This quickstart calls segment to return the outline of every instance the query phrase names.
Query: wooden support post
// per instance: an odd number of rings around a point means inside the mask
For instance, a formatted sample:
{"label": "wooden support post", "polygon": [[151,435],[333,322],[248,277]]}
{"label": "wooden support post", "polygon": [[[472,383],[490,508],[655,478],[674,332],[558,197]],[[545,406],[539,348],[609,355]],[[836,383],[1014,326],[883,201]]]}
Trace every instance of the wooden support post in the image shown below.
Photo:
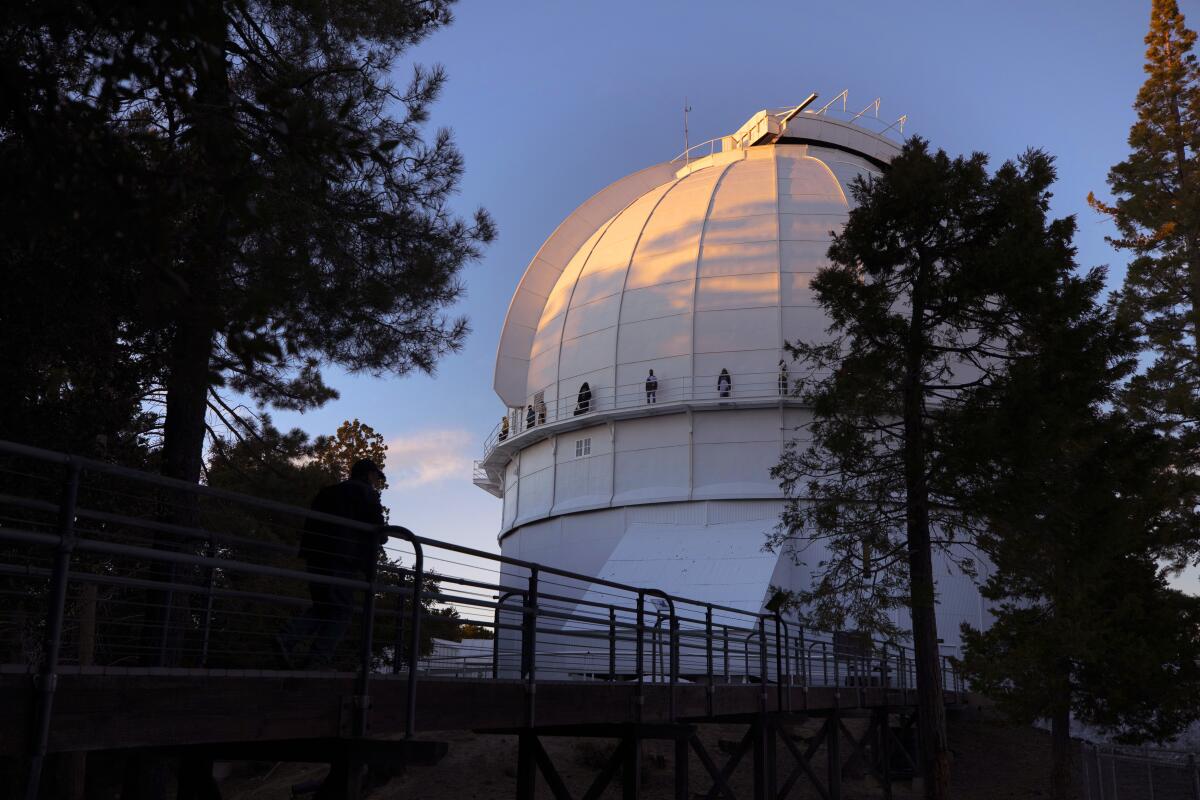
{"label": "wooden support post", "polygon": [[220,800],[221,796],[219,788],[212,774],[213,768],[213,759],[203,756],[185,756],[180,760],[178,780],[177,800]]}
{"label": "wooden support post", "polygon": [[769,717],[764,720],[765,736],[766,797],[770,800],[774,800],[778,796],[777,787],[777,737],[778,729],[773,719]]}
{"label": "wooden support post", "polygon": [[881,771],[883,786],[883,800],[892,800],[891,755],[891,740],[890,715],[886,705],[879,709],[880,721],[879,738],[880,746],[878,751],[881,761]]}
{"label": "wooden support post", "polygon": [[675,800],[691,800],[689,788],[688,756],[690,731],[686,733],[681,733],[674,739],[674,768]]}
{"label": "wooden support post", "polygon": [[625,741],[622,783],[623,788],[622,795],[623,800],[636,800],[640,798],[641,776],[642,744],[637,735],[635,727],[631,727]]}
{"label": "wooden support post", "polygon": [[826,721],[826,727],[827,731],[825,741],[827,752],[827,785],[830,800],[841,800],[841,783],[840,730],[840,715],[836,707],[830,711]]}
{"label": "wooden support post", "polygon": [[766,741],[767,735],[767,727],[764,714],[760,716],[753,724],[753,797],[757,800],[768,800],[773,796],[768,794],[766,773],[767,773],[766,755],[767,745]]}
{"label": "wooden support post", "polygon": [[517,776],[516,796],[517,800],[533,800],[535,795],[536,769],[535,734],[528,732],[523,732],[518,735]]}
{"label": "wooden support post", "polygon": [[[93,583],[84,583],[81,587],[81,592],[78,616],[79,635],[78,650],[78,662],[81,667],[93,665],[95,657],[97,594],[97,586]],[[64,769],[64,794],[67,800],[83,800],[85,794],[87,753],[81,751],[64,755],[65,764]]]}

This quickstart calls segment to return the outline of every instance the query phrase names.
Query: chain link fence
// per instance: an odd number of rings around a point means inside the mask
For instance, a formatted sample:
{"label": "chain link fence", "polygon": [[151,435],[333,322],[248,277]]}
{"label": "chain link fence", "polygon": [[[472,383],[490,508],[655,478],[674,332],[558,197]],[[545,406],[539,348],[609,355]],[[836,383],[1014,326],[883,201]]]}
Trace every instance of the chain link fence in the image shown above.
{"label": "chain link fence", "polygon": [[1200,763],[1195,752],[1149,748],[1140,748],[1084,743],[1081,748],[1082,766],[1082,797],[1086,800],[1200,800]]}

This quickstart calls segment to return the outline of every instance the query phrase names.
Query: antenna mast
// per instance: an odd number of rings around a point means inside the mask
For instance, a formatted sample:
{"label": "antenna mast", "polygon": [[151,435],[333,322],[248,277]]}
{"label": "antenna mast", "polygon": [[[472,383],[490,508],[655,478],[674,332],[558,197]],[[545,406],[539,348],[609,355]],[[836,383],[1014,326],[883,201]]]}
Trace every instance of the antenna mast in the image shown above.
{"label": "antenna mast", "polygon": [[688,113],[693,109],[688,105],[686,96],[685,95],[683,110],[684,135],[685,143],[685,148],[684,152],[685,156],[685,165],[690,165],[688,121]]}

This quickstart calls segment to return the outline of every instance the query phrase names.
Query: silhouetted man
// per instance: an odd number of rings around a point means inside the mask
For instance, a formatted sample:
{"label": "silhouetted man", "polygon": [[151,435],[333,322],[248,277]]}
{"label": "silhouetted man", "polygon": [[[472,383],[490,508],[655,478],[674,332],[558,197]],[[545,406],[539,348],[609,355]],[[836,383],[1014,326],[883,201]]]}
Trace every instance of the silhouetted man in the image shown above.
{"label": "silhouetted man", "polygon": [[645,380],[645,384],[646,400],[647,404],[655,404],[656,400],[658,385],[658,380],[654,373],[653,369],[650,369]]}
{"label": "silhouetted man", "polygon": [[[353,613],[354,590],[347,586],[311,581],[309,587],[312,604],[304,614],[290,621],[276,638],[280,656],[287,666],[292,667],[292,652],[300,642],[313,638],[306,665],[309,669],[331,665],[335,650],[348,630]],[[306,560],[307,570],[315,575],[351,579],[362,579],[367,575],[388,535],[322,520],[308,519],[301,538],[299,554]],[[381,468],[369,459],[362,459],[353,464],[349,480],[321,489],[312,502],[311,510],[375,526],[382,525],[384,521],[379,492],[385,479]]]}

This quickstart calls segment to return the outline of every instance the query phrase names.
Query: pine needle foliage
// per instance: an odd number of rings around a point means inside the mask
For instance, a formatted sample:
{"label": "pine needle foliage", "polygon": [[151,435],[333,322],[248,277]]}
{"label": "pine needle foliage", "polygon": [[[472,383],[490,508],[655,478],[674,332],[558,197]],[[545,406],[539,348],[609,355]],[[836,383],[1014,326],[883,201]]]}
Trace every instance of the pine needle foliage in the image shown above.
{"label": "pine needle foliage", "polygon": [[1116,248],[1131,254],[1122,291],[1122,312],[1137,323],[1141,344],[1153,357],[1145,370],[1131,380],[1125,401],[1134,413],[1178,437],[1194,464],[1198,440],[1200,385],[1200,216],[1200,67],[1194,49],[1197,34],[1188,28],[1175,0],[1153,0],[1146,42],[1145,81],[1133,104],[1138,116],[1129,133],[1130,156],[1110,170],[1107,181],[1116,201],[1109,204],[1089,194],[1091,205],[1114,220],[1119,235],[1108,239]]}
{"label": "pine needle foliage", "polygon": [[851,186],[854,204],[844,229],[833,237],[828,265],[811,282],[816,301],[831,320],[829,340],[788,345],[800,365],[796,393],[812,408],[812,424],[789,445],[773,473],[789,498],[779,525],[767,542],[811,567],[813,585],[792,598],[816,623],[896,633],[898,615],[906,610],[912,622],[927,797],[947,796],[948,765],[935,612],[934,554],[970,575],[978,517],[959,503],[946,474],[946,422],[958,412],[963,392],[985,384],[1000,373],[1025,324],[1024,314],[1059,277],[1073,268],[1073,219],[1048,220],[1053,159],[1036,149],[988,174],[986,155],[952,158],[916,137],[908,141],[880,178],[860,179]]}

